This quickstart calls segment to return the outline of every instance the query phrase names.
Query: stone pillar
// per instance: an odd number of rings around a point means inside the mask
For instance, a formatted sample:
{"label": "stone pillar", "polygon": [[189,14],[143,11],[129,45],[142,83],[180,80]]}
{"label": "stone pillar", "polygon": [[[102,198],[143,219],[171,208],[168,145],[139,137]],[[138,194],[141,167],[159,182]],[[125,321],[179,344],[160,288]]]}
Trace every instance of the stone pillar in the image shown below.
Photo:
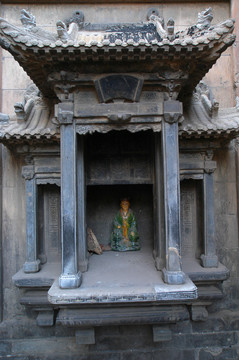
{"label": "stone pillar", "polygon": [[160,138],[161,134],[157,132],[155,134],[155,167],[154,165],[155,171],[154,194],[154,205],[153,203],[154,209],[154,247],[153,254],[157,270],[162,270],[165,266],[165,253],[164,228],[162,225],[164,222],[164,210],[161,199],[163,198],[163,189],[162,182],[163,184],[162,170],[161,172],[162,166],[162,150]]}
{"label": "stone pillar", "polygon": [[77,147],[77,195],[78,217],[78,222],[77,220],[78,228],[78,249],[79,269],[83,272],[87,271],[88,267],[88,253],[86,237],[86,195],[85,176],[84,153],[84,136],[80,135],[82,136],[78,136]]}
{"label": "stone pillar", "polygon": [[24,272],[27,273],[32,273],[40,271],[40,260],[38,259],[38,255],[37,251],[38,247],[37,230],[37,186],[36,181],[34,175],[34,165],[28,165],[23,167],[22,174],[25,179],[26,213],[26,261],[23,266]]}
{"label": "stone pillar", "polygon": [[76,288],[80,286],[82,276],[80,271],[78,271],[78,266],[77,227],[77,202],[76,165],[77,143],[75,128],[73,121],[73,103],[71,102],[60,103],[58,107],[58,119],[61,125],[61,231],[62,253],[62,273],[59,279],[59,286],[62,288]]}
{"label": "stone pillar", "polygon": [[[209,268],[214,267],[218,267],[218,258],[216,254],[215,239],[214,211],[214,190],[213,177],[213,173],[216,168],[216,162],[208,160],[209,161],[205,161],[205,170],[203,182],[203,195],[204,217],[204,254],[201,255],[201,260],[203,267]],[[209,157],[212,158],[212,152]]]}
{"label": "stone pillar", "polygon": [[169,100],[164,102],[164,118],[162,124],[162,136],[163,158],[164,197],[165,232],[166,254],[166,266],[163,270],[163,278],[166,283],[171,284],[183,284],[185,281],[185,274],[182,272],[180,251],[181,243],[180,211],[180,190],[179,167],[179,157],[178,134],[178,121],[182,114],[182,104],[178,101]]}

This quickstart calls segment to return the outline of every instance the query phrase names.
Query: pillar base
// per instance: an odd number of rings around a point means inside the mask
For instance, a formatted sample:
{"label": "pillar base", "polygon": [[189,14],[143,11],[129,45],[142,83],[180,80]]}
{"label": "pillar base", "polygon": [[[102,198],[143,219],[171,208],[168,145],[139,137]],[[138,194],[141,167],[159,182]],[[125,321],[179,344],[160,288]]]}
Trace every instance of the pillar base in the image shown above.
{"label": "pillar base", "polygon": [[217,255],[206,255],[202,254],[200,258],[201,258],[201,263],[203,267],[208,268],[218,267],[218,259]]}
{"label": "pillar base", "polygon": [[162,271],[163,277],[164,282],[171,285],[177,285],[184,284],[186,281],[186,276],[184,272],[180,271],[169,271],[164,268]]}
{"label": "pillar base", "polygon": [[39,271],[40,269],[40,263],[41,263],[39,259],[36,260],[31,262],[26,261],[23,266],[23,269],[25,273],[34,273]]}
{"label": "pillar base", "polygon": [[81,284],[82,280],[82,276],[81,272],[76,273],[78,274],[73,274],[67,275],[61,274],[59,278],[59,287],[63,289],[71,289],[78,288]]}

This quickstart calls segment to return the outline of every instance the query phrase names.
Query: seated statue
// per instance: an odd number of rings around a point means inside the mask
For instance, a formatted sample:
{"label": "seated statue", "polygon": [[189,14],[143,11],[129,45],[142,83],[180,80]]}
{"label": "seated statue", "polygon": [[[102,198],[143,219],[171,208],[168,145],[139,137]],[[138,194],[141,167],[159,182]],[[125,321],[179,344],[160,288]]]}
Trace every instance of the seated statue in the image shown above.
{"label": "seated statue", "polygon": [[114,219],[113,226],[113,231],[111,235],[111,249],[115,251],[131,251],[140,250],[140,245],[136,222],[135,217],[131,209],[129,209],[130,204],[128,199],[123,199],[120,204],[120,210]]}

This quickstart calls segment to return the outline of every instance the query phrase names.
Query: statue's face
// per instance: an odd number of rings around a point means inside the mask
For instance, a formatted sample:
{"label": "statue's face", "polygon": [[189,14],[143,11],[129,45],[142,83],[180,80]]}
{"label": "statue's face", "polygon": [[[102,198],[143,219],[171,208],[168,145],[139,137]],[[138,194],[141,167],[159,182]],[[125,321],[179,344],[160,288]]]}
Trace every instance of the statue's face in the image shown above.
{"label": "statue's face", "polygon": [[120,204],[120,205],[123,210],[123,211],[127,212],[129,208],[129,206],[130,204],[128,200],[122,200]]}

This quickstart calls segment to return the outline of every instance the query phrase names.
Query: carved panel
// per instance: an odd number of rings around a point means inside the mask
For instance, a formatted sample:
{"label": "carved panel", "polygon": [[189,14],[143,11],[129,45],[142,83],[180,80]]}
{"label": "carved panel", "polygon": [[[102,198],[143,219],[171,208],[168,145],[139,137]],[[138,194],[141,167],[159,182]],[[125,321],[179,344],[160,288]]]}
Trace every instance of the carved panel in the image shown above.
{"label": "carved panel", "polygon": [[87,183],[90,185],[117,184],[151,184],[153,180],[152,158],[153,160],[151,145],[151,133],[147,133],[137,134],[133,136],[127,132],[111,132],[110,134],[89,136],[87,143]]}
{"label": "carved panel", "polygon": [[110,162],[110,167],[109,169],[110,173],[110,177],[114,183],[115,182],[130,181],[131,174],[133,178],[133,174],[130,172],[130,168],[129,159],[125,157],[121,156],[116,156],[118,157],[114,157],[114,159],[111,158],[109,162]]}
{"label": "carved panel", "polygon": [[202,225],[201,227],[203,213],[202,212],[201,202],[200,181],[186,180],[181,182],[181,246],[181,253],[183,258],[191,258],[189,259],[199,258],[201,252],[202,242],[202,232],[201,234]]}
{"label": "carved panel", "polygon": [[39,193],[39,207],[38,222],[40,241],[40,251],[41,255],[40,257],[42,262],[56,262],[60,261],[61,255],[60,227],[60,188],[55,185],[41,185]]}
{"label": "carved panel", "polygon": [[57,193],[50,192],[48,196],[48,218],[47,216],[48,224],[48,236],[49,244],[48,242],[49,247],[58,251],[59,253],[59,215],[60,201],[59,197]]}
{"label": "carved panel", "polygon": [[117,74],[118,75],[112,75],[106,76],[100,79],[95,81],[95,84],[98,95],[101,102],[105,102],[110,101],[114,99],[124,99],[132,101],[139,101],[139,97],[142,89],[143,80],[138,78],[134,76]]}

